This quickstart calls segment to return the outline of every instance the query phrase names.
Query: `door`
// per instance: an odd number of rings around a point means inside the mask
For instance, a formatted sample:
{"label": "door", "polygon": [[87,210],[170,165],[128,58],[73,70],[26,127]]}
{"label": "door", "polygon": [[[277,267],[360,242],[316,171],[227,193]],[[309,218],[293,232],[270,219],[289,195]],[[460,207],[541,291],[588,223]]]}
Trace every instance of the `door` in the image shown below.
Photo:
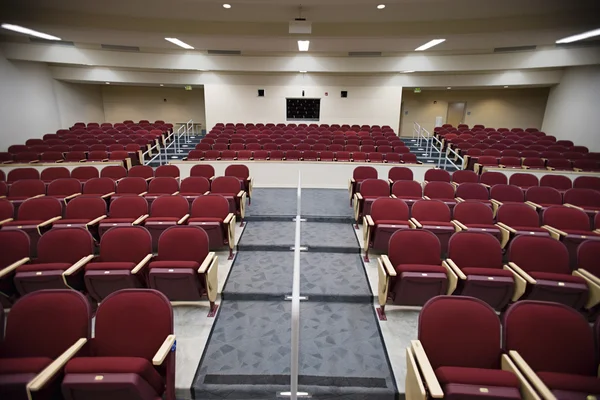
{"label": "door", "polygon": [[446,123],[450,124],[454,127],[456,127],[464,121],[466,106],[466,102],[448,102],[447,118]]}

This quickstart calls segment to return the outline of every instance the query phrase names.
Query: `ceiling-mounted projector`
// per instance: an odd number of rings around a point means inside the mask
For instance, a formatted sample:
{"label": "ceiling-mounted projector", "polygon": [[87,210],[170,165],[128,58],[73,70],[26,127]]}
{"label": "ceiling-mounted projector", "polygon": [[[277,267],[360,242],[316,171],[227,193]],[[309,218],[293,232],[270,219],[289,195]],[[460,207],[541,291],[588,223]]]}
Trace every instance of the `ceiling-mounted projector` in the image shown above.
{"label": "ceiling-mounted projector", "polygon": [[292,34],[311,34],[312,30],[311,22],[306,21],[304,18],[296,18],[295,20],[290,22],[289,25],[289,33]]}

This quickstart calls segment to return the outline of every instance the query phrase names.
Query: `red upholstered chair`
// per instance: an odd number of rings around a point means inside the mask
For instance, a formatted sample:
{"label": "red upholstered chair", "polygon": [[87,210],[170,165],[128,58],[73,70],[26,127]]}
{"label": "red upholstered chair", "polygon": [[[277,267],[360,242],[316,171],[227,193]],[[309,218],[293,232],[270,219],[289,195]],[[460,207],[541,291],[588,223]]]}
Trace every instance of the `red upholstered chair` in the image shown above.
{"label": "red upholstered chair", "polygon": [[240,160],[250,160],[253,158],[253,154],[252,150],[241,150],[237,152],[237,159]]}
{"label": "red upholstered chair", "polygon": [[392,196],[390,197],[401,199],[411,208],[414,203],[419,200],[423,199],[423,189],[420,183],[416,181],[410,180],[401,180],[393,183],[392,188]]}
{"label": "red upholstered chair", "polygon": [[566,205],[578,207],[589,215],[591,222],[599,211],[600,213],[600,191],[598,191],[591,189],[574,188],[567,190],[564,194],[564,204]]}
{"label": "red upholstered chair", "polygon": [[[600,264],[598,261],[600,258],[600,241],[592,240],[584,241],[578,248],[577,255],[577,268],[572,274],[585,279],[590,291],[590,295],[584,308],[592,310],[592,314],[598,315],[597,314],[599,299],[598,293],[600,293]],[[600,322],[600,318],[597,318],[596,325],[597,333],[600,333]]]}
{"label": "red upholstered chair", "polygon": [[179,193],[179,184],[178,179],[171,177],[156,177],[150,181],[148,185],[148,190],[144,197],[148,202],[150,206],[159,197],[165,195],[175,195]]}
{"label": "red upholstered chair", "polygon": [[490,195],[494,218],[496,216],[498,208],[504,204],[513,203],[525,203],[525,196],[523,192],[520,188],[516,186],[499,184],[494,186],[490,188]]}
{"label": "red upholstered chair", "polygon": [[[27,295],[16,302],[7,316],[5,337],[0,347],[0,391],[3,399],[19,400],[34,399],[60,399],[60,384],[64,363],[81,349],[90,337],[91,331],[91,308],[84,295],[72,290],[55,290],[53,291],[41,291]],[[46,378],[40,375],[43,370]]]}
{"label": "red upholstered chair", "polygon": [[452,210],[456,204],[455,193],[455,186],[447,182],[443,181],[432,181],[425,184],[423,191],[423,195],[425,199],[432,199],[439,200],[443,202]]}
{"label": "red upholstered chair", "polygon": [[196,176],[191,176],[184,179],[181,182],[179,195],[187,199],[191,207],[192,203],[199,197],[206,194],[210,193],[210,182],[207,178]]}
{"label": "red upholstered chair", "polygon": [[68,151],[65,155],[65,161],[68,162],[83,162],[87,160],[86,151],[78,150],[71,150],[73,151]]}
{"label": "red upholstered chair", "polygon": [[[498,160],[497,156],[487,155],[477,156],[477,162],[474,163],[474,171],[479,174],[481,174],[482,173],[484,168],[489,167],[497,167],[498,165]],[[485,150],[484,153],[485,155],[485,152],[489,150]]]}
{"label": "red upholstered chair", "polygon": [[452,173],[452,183],[456,184],[460,184],[466,182],[478,183],[479,181],[479,177],[475,172],[468,170],[458,170]]}
{"label": "red upholstered chair", "polygon": [[497,214],[497,225],[502,234],[502,247],[505,248],[509,241],[516,237],[521,235],[543,237],[550,237],[549,230],[540,227],[540,219],[538,213],[531,207],[525,204],[513,203],[506,203],[499,208]]}
{"label": "red upholstered chair", "polygon": [[570,160],[559,158],[556,158],[552,159],[548,159],[547,162],[547,169],[551,170],[566,171],[572,171],[573,168]]}
{"label": "red upholstered chair", "polygon": [[387,300],[394,304],[416,306],[421,306],[433,297],[447,293],[451,294],[455,287],[450,287],[447,271],[441,264],[440,256],[441,250],[440,243],[436,236],[426,230],[403,229],[395,232],[391,237],[389,244],[389,257],[383,254],[378,261],[379,277],[379,303],[381,308],[377,309],[380,319],[385,319],[384,308]]}
{"label": "red upholstered chair", "polygon": [[336,151],[335,153],[335,157],[336,161],[343,162],[350,162],[351,160],[351,152],[345,151]]}
{"label": "red upholstered chair", "polygon": [[551,187],[559,191],[563,192],[573,187],[573,182],[569,177],[561,175],[552,175],[548,174],[541,177],[540,182],[540,187]]}
{"label": "red upholstered chair", "polygon": [[521,168],[521,157],[516,157],[504,156],[499,159],[499,166],[505,168]]}
{"label": "red upholstered chair", "polygon": [[138,225],[142,224],[148,216],[148,203],[144,198],[136,195],[125,195],[115,199],[110,202],[109,214],[108,218],[101,220],[98,227],[98,233],[100,237],[108,230],[114,227]]}
{"label": "red upholstered chair", "polygon": [[42,170],[41,175],[41,180],[45,182],[45,183],[49,183],[56,179],[62,179],[71,177],[70,171],[64,167],[49,167]]}
{"label": "red upholstered chair", "polygon": [[545,394],[539,398],[578,399],[590,399],[600,394],[600,380],[597,375],[598,368],[597,351],[595,347],[593,330],[581,314],[561,304],[533,301],[522,301],[510,306],[503,318],[503,348],[517,364],[521,373],[531,382],[538,393]]}
{"label": "red upholstered chair", "polygon": [[152,167],[148,166],[140,165],[136,165],[131,168],[128,172],[128,177],[140,177],[145,179],[148,180],[152,179],[154,176],[154,171]]}
{"label": "red upholstered chair", "polygon": [[[0,228],[3,223],[8,222],[8,221],[13,219],[15,215],[14,208],[13,204],[8,200],[5,198],[0,198]],[[0,182],[0,186],[2,185]]]}
{"label": "red upholstered chair", "polygon": [[108,161],[108,154],[106,151],[100,150],[93,150],[88,153],[87,161],[102,162],[104,162]]}
{"label": "red upholstered chair", "polygon": [[84,400],[109,393],[112,400],[139,399],[158,399],[175,400],[175,359],[176,355],[172,308],[167,298],[157,291],[145,289],[127,289],[106,297],[97,310],[95,324],[95,337],[91,339],[88,348],[88,353],[72,359],[65,366],[65,376],[62,383],[62,394],[66,400]]}
{"label": "red upholstered chair", "polygon": [[109,199],[115,193],[116,187],[115,181],[112,179],[107,177],[101,178],[93,178],[86,181],[83,185],[83,195],[97,195],[105,199]]}
{"label": "red upholstered chair", "polygon": [[85,228],[98,238],[98,225],[102,220],[106,218],[107,210],[106,202],[101,197],[95,196],[79,196],[68,202],[65,211],[64,218],[55,222],[52,229],[61,228],[80,227]]}
{"label": "red upholstered chair", "polygon": [[190,176],[197,176],[204,177],[210,180],[215,177],[215,172],[214,168],[210,165],[206,164],[199,164],[193,166],[190,171]]}
{"label": "red upholstered chair", "polygon": [[232,176],[237,178],[240,180],[241,186],[246,193],[248,199],[250,205],[251,203],[252,192],[253,184],[253,178],[251,178],[249,169],[246,165],[240,164],[234,164],[226,167],[224,174],[224,176]]}
{"label": "red upholstered chair", "polygon": [[29,237],[25,232],[18,230],[0,230],[0,310],[6,308],[11,308],[18,295],[17,289],[14,284],[14,278],[16,270],[20,266],[28,262],[30,254],[30,241]]}
{"label": "red upholstered chair", "polygon": [[562,205],[563,197],[561,193],[557,190],[551,187],[539,186],[541,187],[533,186],[528,189],[525,193],[526,204],[527,204],[537,210],[541,214],[549,207],[555,205]]}
{"label": "red upholstered chair", "polygon": [[13,221],[7,222],[2,225],[2,230],[21,230],[28,234],[30,238],[30,246],[31,254],[35,254],[37,246],[37,242],[44,232],[51,228],[53,223],[61,219],[62,213],[62,206],[60,201],[53,197],[42,197],[29,199],[23,202],[17,213],[17,218]]}
{"label": "red upholstered chair", "polygon": [[449,399],[480,399],[484,398],[503,399],[521,399],[521,391],[524,385],[530,387],[528,383],[520,381],[520,376],[510,370],[517,368],[507,355],[503,355],[501,347],[501,329],[500,322],[493,309],[482,301],[471,297],[439,296],[426,303],[420,313],[418,327],[418,340],[412,341],[407,350],[407,387],[422,387],[431,397]]}
{"label": "red upholstered chair", "polygon": [[484,184],[477,183],[473,183],[467,182],[459,185],[456,189],[456,197],[457,201],[470,200],[475,200],[487,205],[491,207],[490,193]]}
{"label": "red upholstered chair", "polygon": [[600,233],[592,231],[590,221],[588,215],[580,209],[563,206],[550,206],[542,213],[542,221],[545,228],[549,230],[551,236],[556,239],[564,243],[569,252],[570,264],[572,268],[576,268],[577,256],[577,247],[584,241],[588,239],[593,240],[600,240]]}
{"label": "red upholstered chair", "polygon": [[531,300],[552,301],[568,305],[579,310],[585,303],[588,297],[588,287],[585,280],[578,276],[571,275],[571,269],[569,265],[569,253],[565,245],[560,242],[547,237],[540,237],[521,235],[513,239],[508,249],[508,255],[509,265],[504,267],[515,274],[515,280],[523,282],[517,285],[513,298],[513,302],[521,298]]}
{"label": "red upholstered chair", "polygon": [[160,165],[155,171],[155,177],[166,177],[177,178],[177,180],[180,176],[180,172],[178,167],[174,165]]}
{"label": "red upholstered chair", "polygon": [[37,247],[37,257],[33,262],[19,266],[15,271],[14,282],[17,289],[21,296],[36,291],[46,289],[73,289],[80,290],[84,289],[83,278],[83,266],[93,258],[94,246],[94,240],[91,235],[86,229],[79,227],[71,227],[62,229],[54,229],[46,233],[39,239]]}
{"label": "red upholstered chair", "polygon": [[190,207],[187,199],[178,195],[163,195],[154,200],[150,205],[150,216],[144,220],[146,226],[152,237],[152,248],[156,251],[159,238],[163,231],[172,226],[185,224],[189,215],[189,211]]}
{"label": "red upholstered chair", "polygon": [[100,177],[107,177],[112,179],[116,181],[123,178],[127,177],[127,170],[122,166],[105,166],[100,172]]}
{"label": "red upholstered chair", "polygon": [[172,301],[199,301],[206,296],[210,302],[210,311],[209,316],[214,316],[217,308],[215,302],[217,295],[218,283],[217,279],[218,269],[218,258],[215,253],[209,252],[209,238],[205,231],[197,226],[180,226],[167,229],[160,237],[157,258],[149,265],[149,285],[154,289],[161,291]]}
{"label": "red upholstered chair", "polygon": [[451,176],[449,172],[445,170],[434,168],[436,169],[430,169],[425,172],[424,180],[428,182],[438,181],[439,182],[446,182],[450,183],[451,181]]}
{"label": "red upholstered chair", "polygon": [[389,182],[381,179],[364,179],[361,183],[359,192],[354,193],[354,199],[353,203],[354,211],[354,215],[356,223],[356,228],[358,228],[358,224],[364,215],[370,214],[371,206],[374,200],[381,197],[390,198],[390,193]]}
{"label": "red upholstered chair", "polygon": [[269,158],[269,151],[265,150],[257,150],[253,152],[253,159],[256,160],[268,160]]}
{"label": "red upholstered chair", "polygon": [[368,252],[370,248],[386,253],[388,252],[388,246],[390,238],[396,230],[409,228],[409,208],[405,202],[399,199],[382,197],[375,200],[372,205],[370,214],[365,215],[363,219],[364,237],[365,261],[369,262]]}
{"label": "red upholstered chair", "polygon": [[131,195],[144,196],[147,192],[148,188],[148,184],[147,180],[141,177],[128,177],[130,176],[118,180],[116,188],[116,193],[111,196],[111,201],[115,201],[119,197]]}
{"label": "red upholstered chair", "polygon": [[99,171],[97,168],[90,166],[82,166],[74,168],[71,172],[71,178],[77,179],[81,182],[84,183],[91,179],[99,178]]}
{"label": "red upholstered chair", "polygon": [[464,230],[470,232],[484,232],[492,235],[501,241],[502,237],[500,229],[494,225],[494,216],[492,210],[484,204],[477,201],[469,200],[457,204],[453,210],[453,214],[454,222],[460,230]]}
{"label": "red upholstered chair", "polygon": [[441,201],[437,200],[419,200],[413,204],[411,211],[411,228],[423,229],[433,232],[438,238],[441,245],[442,254],[447,254],[448,242],[450,238],[458,228],[451,222],[451,212],[448,206]]}
{"label": "red upholstered chair", "polygon": [[9,187],[7,199],[12,202],[12,203],[15,208],[16,215],[20,206],[25,200],[44,196],[46,193],[46,186],[43,181],[36,179],[26,179],[17,181],[11,184]]}
{"label": "red upholstered chair", "polygon": [[490,171],[488,172],[483,172],[480,176],[479,182],[484,185],[491,187],[497,184],[508,184],[508,178],[501,172]]}
{"label": "red upholstered chair", "polygon": [[229,204],[223,196],[217,195],[209,195],[197,198],[192,205],[190,218],[188,220],[188,225],[198,226],[205,230],[209,238],[210,250],[216,250],[228,245],[230,252],[230,259],[233,259],[233,248],[235,244],[235,215],[229,212]]}
{"label": "red upholstered chair", "polygon": [[[586,176],[578,176],[573,182],[573,188],[580,188],[591,189],[595,190],[600,191],[600,177]],[[13,171],[12,170],[10,174],[9,172],[9,177],[8,182],[11,183],[10,175]]]}
{"label": "red upholstered chair", "polygon": [[502,249],[498,240],[488,233],[467,231],[454,234],[449,242],[448,255],[445,266],[459,278],[457,291],[462,295],[475,297],[484,301],[494,308],[500,310],[506,306],[513,296],[515,284],[515,280],[511,271],[504,270],[502,260]]}
{"label": "red upholstered chair", "polygon": [[52,181],[47,187],[47,196],[51,196],[60,200],[66,204],[69,201],[82,194],[82,185],[80,181],[74,178],[60,178]]}
{"label": "red upholstered chair", "polygon": [[349,188],[350,202],[352,203],[353,198],[355,193],[360,192],[360,187],[362,182],[367,179],[377,179],[378,175],[377,171],[374,167],[366,166],[360,166],[353,169],[353,176],[349,182]]}
{"label": "red upholstered chair", "polygon": [[122,289],[131,288],[137,288],[145,286],[147,274],[145,267],[152,257],[152,238],[150,234],[145,228],[137,226],[130,226],[126,227],[116,227],[107,231],[101,238],[99,256],[86,265],[84,279],[87,292],[95,301],[100,302],[112,293]]}
{"label": "red upholstered chair", "polygon": [[239,178],[231,176],[222,176],[214,179],[211,185],[211,194],[219,194],[229,201],[229,212],[234,213],[236,217],[240,216],[240,227],[244,224],[243,220],[245,215],[246,198],[246,194],[243,189]]}
{"label": "red upholstered chair", "polygon": [[413,181],[413,173],[411,169],[406,167],[392,167],[388,172],[388,180],[391,186],[397,181]]}
{"label": "red upholstered chair", "polygon": [[524,192],[529,188],[539,186],[539,179],[535,175],[528,173],[515,173],[510,176],[509,180],[509,184],[520,187]]}
{"label": "red upholstered chair", "polygon": [[319,160],[322,161],[326,161],[330,162],[334,161],[335,155],[332,151],[319,151]]}

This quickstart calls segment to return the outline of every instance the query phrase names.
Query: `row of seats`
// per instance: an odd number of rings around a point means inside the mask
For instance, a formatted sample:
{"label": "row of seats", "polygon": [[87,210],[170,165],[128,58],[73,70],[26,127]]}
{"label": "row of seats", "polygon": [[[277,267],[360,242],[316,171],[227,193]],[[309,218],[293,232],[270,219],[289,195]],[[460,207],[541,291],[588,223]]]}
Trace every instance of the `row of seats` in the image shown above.
{"label": "row of seats", "polygon": [[[132,162],[139,165],[142,158],[140,146],[136,144],[130,146],[131,151],[127,150],[108,151],[70,151],[66,153],[51,151],[42,153],[28,152],[20,153],[13,156],[8,153],[0,154],[0,158],[4,158],[8,164],[13,163],[21,164],[26,163],[32,164],[39,163],[83,162],[98,162],[119,161],[128,167],[132,167]],[[8,160],[5,156],[8,155]]]}
{"label": "row of seats", "polygon": [[79,135],[75,134],[67,134],[59,138],[49,137],[42,139],[28,139],[25,145],[13,145],[8,148],[8,153],[15,155],[22,152],[37,152],[41,153],[49,150],[53,150],[65,152],[70,150],[79,151],[108,150],[108,146],[120,144],[123,146],[136,143],[136,144],[145,145],[160,141],[163,131],[139,131],[135,133],[129,134],[103,134],[97,135],[83,134]]}
{"label": "row of seats", "polygon": [[138,399],[158,399],[175,400],[175,359],[176,355],[172,308],[167,298],[156,290],[142,289],[120,290],[104,300],[94,315],[88,299],[82,294],[72,290],[42,290],[26,295],[15,303],[6,317],[6,332],[4,328],[4,313],[0,308],[0,392],[5,400],[50,399],[80,400],[110,396],[113,400]]}
{"label": "row of seats", "polygon": [[[212,160],[261,160],[294,161],[335,161],[348,162],[352,161],[361,162],[375,162],[380,163],[384,162],[397,163],[420,163],[415,155],[406,147],[400,148],[393,148],[399,152],[389,153],[374,152],[368,153],[357,151],[352,152],[348,151],[322,151],[308,150],[304,151],[298,150],[257,150],[253,151],[249,150],[225,150],[221,151],[217,150],[193,150],[189,152],[185,160],[189,161]],[[278,147],[274,143],[273,147]]]}
{"label": "row of seats", "polygon": [[427,302],[421,311],[418,324],[418,340],[412,340],[406,351],[407,374],[406,385],[407,395],[412,394],[411,398],[478,399],[488,398],[508,400],[525,398],[530,399],[593,399],[600,394],[600,380],[597,375],[600,350],[600,320],[596,321],[594,330],[581,315],[564,305],[540,301],[522,301],[510,306],[502,316],[502,323],[494,311],[480,300],[471,297],[439,296]]}
{"label": "row of seats", "polygon": [[588,158],[566,159],[567,158],[557,159],[546,159],[538,157],[529,157],[525,158],[513,157],[484,156],[486,155],[474,156],[472,152],[465,159],[463,166],[468,170],[472,164],[474,172],[481,173],[484,168],[517,168],[547,170],[560,170],[582,172],[600,172],[600,160]]}
{"label": "row of seats", "polygon": [[[372,144],[367,144],[359,145],[360,142],[354,144],[350,143],[346,144],[342,143],[310,143],[302,142],[300,138],[296,142],[276,139],[274,141],[270,139],[261,140],[262,143],[258,143],[258,138],[256,143],[216,143],[200,142],[194,149],[207,151],[210,150],[221,150],[219,151],[232,150],[238,151],[247,150],[300,150],[305,151],[312,150],[323,151],[327,150],[334,151],[350,151],[379,152],[383,153],[396,152],[403,153],[409,150],[403,151],[402,148],[407,148],[401,140],[389,141],[378,141],[377,146],[373,145],[377,142],[371,140]],[[311,142],[332,142],[330,139],[318,140],[312,139]]]}
{"label": "row of seats", "polygon": [[254,129],[261,130],[285,129],[296,130],[305,130],[309,129],[318,130],[328,130],[332,131],[336,130],[349,131],[364,131],[391,130],[392,128],[386,125],[381,126],[377,125],[359,125],[355,124],[351,126],[348,124],[338,125],[340,124],[308,124],[302,123],[298,124],[292,123],[284,124],[286,123],[244,123],[218,123],[211,129],[220,131],[227,130],[245,130],[249,131]]}

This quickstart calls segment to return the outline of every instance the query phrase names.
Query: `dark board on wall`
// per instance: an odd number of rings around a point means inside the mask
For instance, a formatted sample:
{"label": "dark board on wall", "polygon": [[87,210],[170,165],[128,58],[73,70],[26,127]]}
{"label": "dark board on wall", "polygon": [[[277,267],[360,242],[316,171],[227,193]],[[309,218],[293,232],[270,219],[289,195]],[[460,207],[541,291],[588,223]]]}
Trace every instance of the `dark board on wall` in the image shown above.
{"label": "dark board on wall", "polygon": [[320,99],[314,98],[286,98],[286,117],[288,121],[300,120],[307,121],[319,121],[320,115]]}

